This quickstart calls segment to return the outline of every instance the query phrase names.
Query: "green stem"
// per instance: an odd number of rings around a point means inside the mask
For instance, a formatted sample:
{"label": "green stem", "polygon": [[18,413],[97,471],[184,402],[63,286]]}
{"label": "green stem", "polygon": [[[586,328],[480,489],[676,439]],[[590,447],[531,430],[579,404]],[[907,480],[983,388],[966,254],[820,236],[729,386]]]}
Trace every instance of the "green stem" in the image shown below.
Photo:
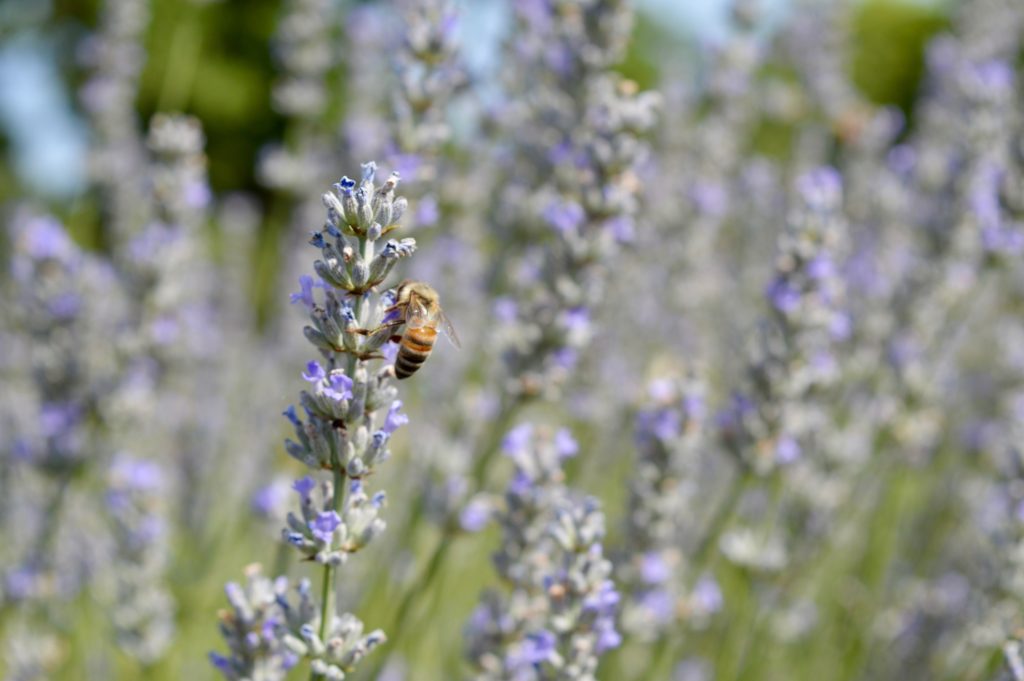
{"label": "green stem", "polygon": [[321,621],[319,631],[319,635],[322,640],[326,636],[328,615],[333,569],[329,564],[325,566],[323,573],[322,586]]}
{"label": "green stem", "polygon": [[345,493],[345,487],[346,473],[337,460],[333,462],[333,490],[332,509],[336,512],[340,513]]}
{"label": "green stem", "polygon": [[[325,564],[323,574],[321,597],[321,620],[319,630],[319,638],[323,641],[327,633],[328,617],[330,613],[330,604],[333,593],[333,583],[334,569],[332,565]],[[340,513],[345,493],[346,472],[340,463],[335,452],[332,456],[333,487],[332,504],[332,510]],[[315,681],[320,678],[317,674],[311,673],[310,680]]]}

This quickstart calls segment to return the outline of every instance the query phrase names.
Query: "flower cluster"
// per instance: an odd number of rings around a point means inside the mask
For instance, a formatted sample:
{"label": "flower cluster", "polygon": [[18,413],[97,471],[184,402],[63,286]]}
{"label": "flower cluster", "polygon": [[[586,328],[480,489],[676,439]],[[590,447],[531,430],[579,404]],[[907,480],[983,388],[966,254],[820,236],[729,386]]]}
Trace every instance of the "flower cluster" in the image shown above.
{"label": "flower cluster", "polygon": [[212,664],[232,681],[254,678],[283,679],[289,670],[299,662],[299,656],[290,649],[301,647],[301,640],[284,633],[315,621],[316,608],[310,594],[309,582],[304,580],[296,586],[297,603],[288,601],[288,579],[283,577],[273,580],[261,575],[261,566],[253,564],[246,569],[247,582],[245,586],[232,582],[226,585],[225,592],[232,611],[222,610],[218,613],[221,633],[230,651],[227,656],[216,653],[209,654]]}
{"label": "flower cluster", "polygon": [[682,619],[699,624],[720,607],[721,595],[713,578],[699,573],[704,566],[695,564],[703,548],[692,534],[692,524],[685,521],[702,515],[695,502],[700,481],[705,474],[702,468],[702,454],[710,446],[705,433],[706,406],[703,383],[693,375],[682,380],[658,379],[649,385],[649,401],[636,417],[636,435],[637,459],[629,486],[624,545],[618,572],[624,585],[628,585],[628,598],[623,602],[622,623],[626,630],[641,638],[652,639]]}
{"label": "flower cluster", "polygon": [[[34,385],[38,413],[31,432],[15,438],[18,455],[13,459],[27,462],[57,479],[72,477],[87,462],[93,445],[87,422],[113,384],[116,358],[109,343],[105,354],[79,352],[78,347],[97,349],[102,345],[96,342],[104,330],[92,296],[111,287],[111,272],[103,264],[78,248],[60,223],[51,217],[22,213],[12,221],[11,241],[15,251],[10,263],[12,288],[8,292],[15,304],[9,312],[17,317],[10,320],[26,332],[28,374]],[[107,295],[116,301],[117,289]]]}
{"label": "flower cluster", "polygon": [[206,160],[204,154],[205,138],[200,121],[192,116],[157,114],[151,120],[146,144],[156,159],[152,174],[152,190],[159,217],[165,224],[175,226],[190,235],[201,228],[211,196],[206,176]]}
{"label": "flower cluster", "polygon": [[[648,150],[642,138],[655,124],[659,98],[610,71],[611,66],[621,60],[633,13],[627,2],[565,2],[529,3],[519,7],[518,20],[530,29],[514,47],[528,66],[521,75],[530,81],[531,96],[506,114],[510,134],[524,141],[506,199],[514,223],[500,228],[529,235],[546,246],[543,250],[528,251],[511,287],[515,293],[514,322],[501,331],[509,392],[522,397],[555,397],[592,337],[589,308],[603,293],[603,284],[621,243],[633,240],[641,184],[637,174]],[[538,236],[538,224],[546,226]]]}
{"label": "flower cluster", "polygon": [[785,233],[780,238],[774,276],[766,292],[774,315],[760,324],[752,340],[752,355],[744,389],[735,394],[728,409],[721,415],[720,424],[724,444],[743,464],[762,474],[798,459],[801,453],[801,440],[813,425],[814,411],[808,407],[809,397],[835,377],[837,371],[832,346],[848,337],[850,321],[843,309],[842,283],[836,264],[844,234],[841,213],[842,189],[840,176],[833,168],[822,168],[808,173],[797,180],[798,205],[794,210]]}
{"label": "flower cluster", "polygon": [[157,114],[151,121],[147,142],[153,156],[150,170],[152,179],[146,215],[134,227],[131,238],[119,244],[119,260],[127,282],[136,292],[133,300],[139,337],[131,350],[137,354],[147,351],[159,359],[166,375],[173,364],[179,370],[191,369],[190,362],[212,352],[216,330],[211,309],[212,278],[202,241],[202,230],[210,200],[203,149],[205,139],[199,121],[191,117]]}
{"label": "flower cluster", "polygon": [[290,5],[279,24],[275,43],[275,54],[283,75],[274,86],[273,99],[275,107],[280,113],[300,119],[315,119],[322,114],[327,105],[328,95],[325,86],[325,77],[332,64],[333,58],[330,36],[330,23],[324,20],[331,10],[330,3],[323,0],[308,0]]}
{"label": "flower cluster", "polygon": [[[408,202],[394,196],[399,176],[392,174],[378,189],[374,184],[376,164],[366,163],[359,183],[345,176],[323,199],[328,217],[322,231],[314,232],[309,242],[323,255],[313,264],[320,282],[304,276],[291,302],[304,305],[312,323],[303,330],[308,341],[320,351],[324,362],[310,360],[302,376],[311,386],[300,393],[301,418],[293,405],[283,412],[294,428],[295,438],[284,443],[289,454],[316,473],[330,471],[333,479],[319,483],[309,475],[294,483],[301,511],[289,514],[282,537],[305,558],[323,565],[324,583],[318,622],[284,623],[268,636],[276,642],[286,641],[292,654],[308,659],[317,678],[340,679],[368,652],[385,639],[380,630],[364,637],[362,624],[353,614],[334,615],[333,604],[336,594],[335,571],[350,555],[363,548],[384,530],[385,522],[380,516],[386,500],[385,492],[368,493],[363,480],[391,455],[387,445],[393,433],[408,421],[391,382],[395,374],[390,364],[372,372],[369,363],[394,351],[394,345],[385,347],[405,317],[391,293],[377,293],[399,258],[410,256],[416,247],[414,239],[388,240],[378,248],[378,242],[397,229]],[[216,655],[213,662],[231,679],[252,671],[251,657],[237,651],[230,661]],[[243,633],[223,629],[230,645],[239,645],[255,624],[249,617]],[[275,670],[287,669],[274,643],[270,655]],[[312,598],[305,587],[303,599]]]}
{"label": "flower cluster", "polygon": [[211,663],[230,681],[241,681],[247,679],[284,679],[302,658],[310,658],[312,673],[332,681],[340,681],[370,652],[385,640],[380,630],[364,634],[362,624],[351,615],[331,616],[331,623],[325,628],[318,624],[319,616],[308,580],[299,581],[290,596],[289,579],[282,577],[272,580],[262,575],[261,566],[253,564],[246,569],[246,584],[229,583],[224,589],[232,611],[222,610],[219,614],[221,633],[228,645],[229,655],[210,653]]}
{"label": "flower cluster", "polygon": [[330,93],[326,81],[338,58],[332,40],[329,17],[333,10],[330,3],[325,0],[305,0],[284,5],[273,43],[273,54],[279,68],[279,75],[273,86],[272,97],[274,109],[287,118],[291,126],[284,140],[263,147],[257,169],[263,185],[288,193],[297,200],[308,194],[308,187],[326,173],[332,158],[324,150],[320,125],[330,102]]}
{"label": "flower cluster", "polygon": [[155,462],[120,455],[113,460],[108,473],[107,509],[114,531],[117,570],[112,572],[111,615],[121,647],[144,663],[150,663],[160,658],[175,636],[174,601],[163,585],[169,557],[165,505],[166,475]]}
{"label": "flower cluster", "polygon": [[90,161],[90,174],[103,193],[107,211],[107,230],[113,242],[120,245],[136,232],[147,211],[143,178],[146,164],[139,120],[134,105],[146,56],[142,41],[150,18],[149,5],[142,0],[111,0],[103,4],[101,30],[87,41],[82,52],[82,59],[94,72],[81,91],[84,108],[89,112],[97,138]]}
{"label": "flower cluster", "polygon": [[332,489],[327,481],[321,484],[321,504],[314,503],[313,492],[316,484],[312,478],[306,477],[295,482],[294,487],[300,498],[301,519],[290,512],[287,519],[288,529],[284,530],[284,538],[298,549],[309,559],[324,564],[340,565],[346,560],[348,555],[361,549],[385,529],[385,522],[379,516],[379,511],[384,507],[386,500],[385,492],[378,492],[371,498],[365,492],[359,480],[352,480],[341,511],[334,510]]}
{"label": "flower cluster", "polygon": [[451,138],[451,129],[446,119],[446,108],[456,93],[466,82],[467,78],[458,59],[456,35],[459,18],[452,0],[416,0],[399,3],[403,15],[402,46],[396,52],[395,63],[398,85],[392,104],[395,133],[395,163],[405,177],[427,182],[436,182],[441,148]]}
{"label": "flower cluster", "polygon": [[527,422],[509,432],[503,444],[504,452],[514,460],[515,473],[505,493],[505,508],[495,514],[502,529],[502,545],[494,557],[495,567],[511,588],[506,596],[494,591],[486,592],[466,628],[467,654],[479,679],[595,678],[599,656],[622,643],[614,625],[620,597],[611,578],[612,564],[603,555],[604,517],[595,498],[579,498],[563,485],[562,460],[576,455],[579,447],[565,429],[552,434],[537,431]]}

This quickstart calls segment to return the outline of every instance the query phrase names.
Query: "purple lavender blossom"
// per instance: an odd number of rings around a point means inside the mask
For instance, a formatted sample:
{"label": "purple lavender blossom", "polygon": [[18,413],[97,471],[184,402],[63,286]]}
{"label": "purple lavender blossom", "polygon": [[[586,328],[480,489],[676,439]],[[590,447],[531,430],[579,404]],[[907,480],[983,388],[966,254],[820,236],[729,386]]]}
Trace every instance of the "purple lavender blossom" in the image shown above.
{"label": "purple lavender blossom", "polygon": [[569,334],[587,334],[590,330],[591,324],[589,311],[583,307],[578,307],[567,310],[563,313],[562,320]]}
{"label": "purple lavender blossom", "polygon": [[421,200],[417,209],[415,221],[418,226],[425,227],[435,226],[441,218],[441,210],[435,197],[427,196]]}
{"label": "purple lavender blossom", "polygon": [[579,446],[568,429],[562,428],[556,431],[554,437],[554,445],[559,457],[564,459],[573,457],[579,452]]}
{"label": "purple lavender blossom", "polygon": [[620,215],[606,221],[602,228],[609,232],[618,243],[626,244],[633,243],[636,239],[636,226],[634,221],[630,216],[624,215]]}
{"label": "purple lavender blossom", "polygon": [[671,569],[662,555],[658,552],[649,552],[642,557],[640,571],[641,578],[648,584],[659,584],[668,580],[672,574]]}
{"label": "purple lavender blossom", "polygon": [[288,499],[289,486],[284,478],[279,478],[261,487],[254,492],[250,501],[250,506],[256,515],[264,519],[279,520],[283,518]]}
{"label": "purple lavender blossom", "polygon": [[481,498],[475,498],[466,504],[459,516],[459,524],[462,529],[468,532],[474,533],[483,530],[490,521],[493,513],[492,505],[487,499]]}
{"label": "purple lavender blossom", "polygon": [[796,186],[797,191],[810,208],[814,210],[827,210],[834,209],[841,200],[843,187],[842,175],[834,168],[826,166],[815,169],[802,175],[797,179]]}
{"label": "purple lavender blossom", "polygon": [[783,465],[790,464],[799,459],[801,453],[801,449],[797,441],[792,437],[784,434],[776,443],[775,455],[779,464]]}
{"label": "purple lavender blossom", "polygon": [[766,290],[766,294],[774,308],[780,312],[786,314],[794,312],[798,309],[802,299],[802,292],[794,287],[793,283],[785,279],[780,278],[773,281]]}
{"label": "purple lavender blossom", "polygon": [[500,323],[509,324],[515,321],[517,317],[518,305],[514,299],[505,296],[496,298],[492,307],[496,320]]}
{"label": "purple lavender blossom", "polygon": [[728,208],[728,197],[725,189],[720,183],[698,180],[690,187],[690,197],[700,213],[716,218],[724,216]]}
{"label": "purple lavender blossom", "polygon": [[67,263],[78,253],[78,249],[59,222],[50,216],[41,216],[27,222],[21,235],[21,246],[29,257],[38,260],[54,259]]}
{"label": "purple lavender blossom", "polygon": [[307,308],[311,310],[315,304],[313,297],[312,290],[314,286],[313,277],[306,275],[299,276],[300,291],[290,295],[290,302],[293,304],[297,302],[302,302]]}
{"label": "purple lavender blossom", "polygon": [[716,580],[712,577],[705,575],[698,581],[693,593],[692,599],[695,607],[705,613],[713,613],[719,611],[722,607],[724,602],[721,590]]}
{"label": "purple lavender blossom", "polygon": [[552,632],[544,630],[530,634],[522,641],[519,647],[510,651],[506,663],[509,668],[514,674],[523,670],[537,668],[555,654],[557,639]]}
{"label": "purple lavender blossom", "polygon": [[353,380],[339,372],[331,372],[328,378],[328,386],[322,389],[322,394],[335,401],[339,402],[350,399],[352,395]]}
{"label": "purple lavender blossom", "polygon": [[508,455],[514,457],[528,448],[533,436],[533,425],[529,423],[524,423],[515,427],[507,433],[502,441],[502,450]]}
{"label": "purple lavender blossom", "polygon": [[636,605],[645,612],[645,620],[649,616],[658,626],[665,626],[669,624],[675,619],[677,612],[677,606],[676,599],[671,592],[665,589],[655,588],[643,592],[638,597]]}
{"label": "purple lavender blossom", "polygon": [[307,365],[307,370],[301,375],[305,380],[312,383],[317,383],[324,380],[326,377],[326,373],[317,361],[310,361]]}
{"label": "purple lavender blossom", "polygon": [[577,203],[570,201],[554,202],[548,205],[543,212],[543,216],[549,225],[558,231],[564,233],[577,231],[583,223],[585,216],[583,209]]}
{"label": "purple lavender blossom", "polygon": [[303,500],[307,499],[316,487],[316,482],[313,478],[306,476],[296,481],[292,484],[292,489],[298,493]]}
{"label": "purple lavender blossom", "polygon": [[382,430],[389,435],[393,434],[398,428],[409,423],[409,417],[405,414],[399,412],[403,405],[400,400],[396,400],[392,404],[389,410],[383,426]]}
{"label": "purple lavender blossom", "polygon": [[681,435],[682,418],[677,410],[664,408],[640,412],[637,416],[636,428],[638,440],[653,436],[661,440],[669,441]]}
{"label": "purple lavender blossom", "polygon": [[327,544],[331,543],[334,533],[341,524],[341,518],[336,511],[331,511],[324,513],[319,513],[314,521],[309,524],[314,537]]}

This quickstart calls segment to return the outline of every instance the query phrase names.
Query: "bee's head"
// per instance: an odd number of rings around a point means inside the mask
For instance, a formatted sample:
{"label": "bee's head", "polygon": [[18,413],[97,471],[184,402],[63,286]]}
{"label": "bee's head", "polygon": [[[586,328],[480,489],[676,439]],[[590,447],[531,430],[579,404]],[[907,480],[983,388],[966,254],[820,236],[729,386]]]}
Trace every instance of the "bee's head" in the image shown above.
{"label": "bee's head", "polygon": [[415,283],[411,280],[407,279],[399,283],[395,290],[395,296],[396,304],[402,305],[409,303],[410,291],[410,287]]}
{"label": "bee's head", "polygon": [[421,299],[430,303],[436,303],[439,299],[439,295],[430,285],[423,282],[409,280],[405,280],[399,284],[396,290],[396,294],[397,304],[407,304],[414,295]]}

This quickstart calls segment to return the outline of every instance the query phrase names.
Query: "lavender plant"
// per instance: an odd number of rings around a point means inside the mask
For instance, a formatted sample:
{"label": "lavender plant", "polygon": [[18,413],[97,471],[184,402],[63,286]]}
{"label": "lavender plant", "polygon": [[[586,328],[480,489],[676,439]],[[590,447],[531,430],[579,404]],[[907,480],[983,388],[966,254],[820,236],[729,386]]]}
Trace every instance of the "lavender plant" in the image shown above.
{"label": "lavender plant", "polygon": [[621,639],[615,628],[615,616],[620,597],[611,578],[612,564],[603,557],[604,517],[595,498],[579,498],[563,484],[562,460],[576,455],[579,447],[566,430],[540,434],[531,423],[523,423],[508,433],[503,444],[504,452],[513,459],[516,471],[505,493],[504,509],[495,514],[502,529],[502,544],[493,559],[497,572],[508,584],[509,594],[486,591],[466,628],[467,654],[479,679],[594,679],[600,655],[618,646]]}
{"label": "lavender plant", "polygon": [[622,623],[626,631],[642,639],[653,640],[683,620],[699,626],[718,608],[721,596],[713,577],[698,572],[705,566],[714,537],[697,537],[689,520],[704,515],[695,505],[698,482],[707,476],[704,457],[711,444],[707,438],[704,387],[697,377],[691,375],[682,380],[658,379],[649,385],[650,400],[636,416],[636,436],[637,458],[625,513],[625,541],[618,570],[628,594],[622,605]]}
{"label": "lavender plant", "polygon": [[327,82],[330,71],[337,59],[331,43],[331,24],[324,18],[332,12],[331,4],[322,0],[311,0],[307,2],[289,3],[283,11],[275,38],[274,51],[281,72],[272,92],[274,109],[289,119],[292,125],[289,138],[279,144],[269,145],[263,150],[259,168],[261,179],[266,185],[298,197],[304,196],[309,185],[319,179],[330,160],[321,147],[323,118],[330,100]]}
{"label": "lavender plant", "polygon": [[632,240],[640,186],[636,173],[647,152],[641,136],[654,126],[658,97],[653,93],[640,93],[636,85],[609,71],[621,59],[632,21],[632,8],[625,2],[531,4],[520,8],[519,19],[528,30],[514,48],[521,53],[525,65],[521,77],[531,81],[531,96],[509,114],[510,132],[517,139],[536,141],[520,152],[524,158],[511,172],[517,177],[507,201],[512,221],[502,228],[536,236],[538,223],[546,225],[545,249],[525,253],[519,274],[510,285],[516,304],[515,322],[505,329],[502,354],[506,367],[506,393],[524,398],[542,396],[552,400],[577,363],[579,352],[591,338],[589,306],[602,295],[603,283],[619,244]]}
{"label": "lavender plant", "polygon": [[[485,479],[502,431],[512,423],[517,410],[533,398],[557,399],[560,385],[572,374],[579,351],[591,338],[589,304],[601,292],[597,283],[605,276],[599,263],[615,254],[616,237],[629,238],[639,190],[634,174],[647,149],[639,137],[653,125],[657,98],[652,93],[638,93],[635,85],[609,72],[623,54],[623,32],[628,30],[632,10],[625,3],[596,3],[592,6],[571,2],[564,5],[540,5],[518,8],[516,20],[529,27],[528,40],[513,48],[539,86],[522,104],[507,107],[503,130],[523,140],[548,140],[556,151],[550,153],[543,145],[529,146],[506,162],[511,181],[494,208],[498,229],[509,241],[517,234],[536,236],[538,223],[551,223],[538,234],[546,246],[527,250],[515,264],[502,250],[487,276],[489,288],[500,290],[504,284],[513,295],[503,299],[506,320],[497,327],[494,344],[501,356],[502,373],[490,379],[501,383],[494,421],[477,436],[470,485],[460,485],[468,498]],[[450,542],[441,541],[427,564],[440,566]],[[446,513],[446,534],[453,535],[461,528]],[[553,53],[565,61],[552,72],[546,60]],[[410,591],[398,612],[404,613],[412,596]],[[517,268],[522,276],[503,282],[502,274],[512,278]],[[534,126],[546,132],[523,134]],[[436,571],[423,576],[428,583],[436,576]],[[571,88],[568,98],[560,89]]]}
{"label": "lavender plant", "polygon": [[[318,607],[299,606],[300,618],[282,623],[271,615],[253,616],[238,587],[229,585],[228,593],[237,613],[222,616],[222,632],[233,654],[229,658],[215,654],[210,659],[229,678],[244,678],[260,669],[278,679],[292,664],[282,657],[282,645],[293,638],[302,644],[289,646],[290,654],[309,659],[314,677],[340,679],[385,638],[380,630],[362,636],[363,624],[351,614],[336,615],[336,570],[383,531],[385,524],[380,515],[387,499],[384,493],[367,494],[364,479],[391,455],[387,443],[396,429],[408,422],[391,381],[395,374],[390,364],[371,371],[371,362],[381,359],[401,314],[392,295],[376,293],[400,258],[411,256],[415,249],[415,239],[387,239],[377,251],[378,242],[396,229],[408,202],[394,195],[399,179],[394,173],[378,188],[374,185],[376,165],[365,163],[360,182],[345,177],[323,198],[328,214],[323,231],[314,232],[310,242],[323,256],[314,263],[324,300],[318,303],[312,277],[304,277],[294,298],[306,306],[312,323],[303,332],[325,362],[310,361],[302,377],[312,385],[299,395],[304,419],[290,406],[284,413],[295,429],[295,439],[286,440],[287,453],[314,471],[331,470],[331,479],[318,483],[308,475],[293,485],[300,498],[300,514],[289,514],[284,536],[302,557],[324,566]],[[246,642],[255,627],[263,627],[269,617],[272,624],[263,630],[266,643]],[[257,580],[251,585],[252,599],[268,582]],[[300,586],[306,600],[309,588]]]}
{"label": "lavender plant", "polygon": [[[458,19],[454,3],[446,0],[418,1],[403,6],[402,49],[396,52],[395,65],[398,87],[393,95],[394,141],[397,165],[404,175],[425,182],[436,183],[442,148],[450,139],[452,132],[446,118],[446,106],[467,80],[458,58],[455,31]],[[437,197],[430,197],[427,201],[436,207]]]}
{"label": "lavender plant", "polygon": [[157,463],[120,455],[111,463],[108,475],[107,509],[113,526],[117,569],[109,575],[114,583],[110,587],[111,616],[120,647],[144,663],[149,664],[160,658],[174,639],[175,604],[164,583],[168,562],[168,529],[164,509],[166,476]]}
{"label": "lavender plant", "polygon": [[107,219],[107,229],[114,244],[122,244],[137,232],[140,222],[145,219],[147,208],[144,200],[143,171],[145,164],[144,145],[134,104],[146,55],[141,39],[149,21],[149,6],[145,0],[111,0],[102,4],[101,29],[84,44],[81,57],[85,64],[93,70],[92,78],[84,86],[81,95],[85,108],[89,112],[97,138],[91,161],[91,175],[100,187]]}
{"label": "lavender plant", "polygon": [[[23,210],[11,217],[9,238],[14,248],[3,296],[13,303],[3,317],[17,333],[9,347],[24,364],[5,373],[5,386],[20,396],[22,403],[12,410],[3,444],[9,511],[4,514],[3,581],[2,615],[10,632],[10,644],[21,646],[10,658],[9,671],[12,677],[31,678],[53,673],[66,658],[66,637],[56,626],[63,608],[86,588],[101,565],[106,541],[83,483],[103,464],[107,439],[101,404],[115,390],[117,363],[113,348],[105,339],[121,308],[111,270],[75,244],[55,218]],[[96,305],[100,292],[107,294],[106,306]]]}
{"label": "lavender plant", "polygon": [[754,337],[746,387],[735,395],[722,421],[722,431],[725,444],[744,466],[761,475],[799,459],[801,452],[800,440],[815,426],[813,408],[809,406],[814,389],[834,378],[835,362],[833,344],[848,335],[850,321],[842,308],[842,284],[837,268],[844,227],[839,211],[842,198],[841,176],[833,169],[823,168],[802,176],[797,183],[800,205],[794,210],[786,232],[780,239],[774,276],[765,291],[774,315],[759,327]]}
{"label": "lavender plant", "polygon": [[[15,304],[10,311],[17,316],[9,321],[22,331],[26,407],[5,442],[5,458],[20,483],[9,490],[18,496],[17,487],[29,489],[43,501],[26,506],[37,517],[19,519],[31,529],[27,534],[12,524],[11,545],[15,558],[9,560],[5,602],[11,605],[25,598],[32,598],[37,587],[49,584],[71,595],[80,587],[81,571],[90,554],[82,553],[82,562],[54,551],[72,547],[57,539],[66,518],[73,484],[100,462],[105,441],[99,406],[115,387],[117,363],[110,345],[101,341],[112,322],[105,314],[117,310],[117,289],[111,290],[111,272],[103,264],[80,250],[55,218],[20,212],[11,222],[14,253],[6,295]],[[108,291],[110,308],[97,308],[95,297],[101,291]]]}

